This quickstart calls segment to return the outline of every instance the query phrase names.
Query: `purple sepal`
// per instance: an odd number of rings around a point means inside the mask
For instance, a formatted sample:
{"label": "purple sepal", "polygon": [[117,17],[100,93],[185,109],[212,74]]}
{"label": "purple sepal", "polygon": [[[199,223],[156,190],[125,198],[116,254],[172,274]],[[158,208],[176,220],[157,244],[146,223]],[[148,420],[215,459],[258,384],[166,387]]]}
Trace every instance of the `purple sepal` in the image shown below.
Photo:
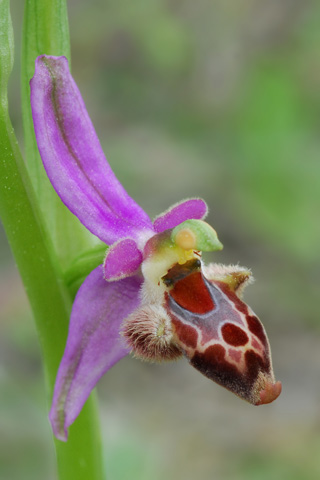
{"label": "purple sepal", "polygon": [[104,278],[108,281],[113,281],[121,279],[133,274],[138,269],[141,264],[143,259],[141,251],[139,250],[135,241],[131,239],[125,239],[117,242],[110,247],[107,253],[103,266]]}
{"label": "purple sepal", "polygon": [[67,343],[63,358],[58,371],[51,410],[49,416],[55,436],[59,439],[65,441],[67,440],[67,430],[79,414],[90,393],[102,375],[129,352],[118,332],[122,321],[140,305],[139,292],[141,281],[139,277],[134,276],[112,283],[106,282],[103,278],[102,266],[99,266],[89,275],[79,290],[74,303],[71,316]]}
{"label": "purple sepal", "polygon": [[67,58],[63,57],[41,56],[36,59],[35,75],[31,81],[31,103],[35,133],[40,154],[48,176],[57,193],[65,204],[91,232],[98,236],[104,243],[111,244],[123,237],[139,237],[143,231],[153,231],[150,219],[140,206],[128,195],[115,176],[107,162],[79,91],[69,71]]}
{"label": "purple sepal", "polygon": [[154,230],[158,233],[160,233],[168,229],[172,229],[183,222],[190,219],[199,219],[201,220],[205,218],[208,212],[208,208],[206,203],[201,199],[196,198],[183,201],[172,206],[166,211],[157,217],[156,218],[153,223]]}

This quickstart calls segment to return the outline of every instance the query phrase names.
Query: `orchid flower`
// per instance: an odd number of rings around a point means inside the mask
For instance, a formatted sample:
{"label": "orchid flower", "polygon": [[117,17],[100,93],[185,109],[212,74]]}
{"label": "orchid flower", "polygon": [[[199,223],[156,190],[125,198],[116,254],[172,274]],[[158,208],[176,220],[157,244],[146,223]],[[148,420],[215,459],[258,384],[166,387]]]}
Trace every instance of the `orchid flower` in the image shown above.
{"label": "orchid flower", "polygon": [[204,222],[207,211],[206,203],[199,198],[189,199],[175,205],[152,221],[140,206],[128,195],[115,176],[106,160],[78,89],[69,71],[67,59],[63,57],[41,56],[36,61],[35,75],[31,81],[31,101],[35,132],[39,151],[49,179],[63,202],[91,232],[109,246],[103,264],[91,272],[79,289],[73,305],[66,348],[59,368],[49,417],[56,437],[66,441],[68,428],[77,417],[90,393],[104,373],[131,351],[138,358],[153,361],[170,360],[185,356],[193,367],[209,378],[254,405],[270,403],[281,393],[281,382],[275,382],[268,340],[263,326],[253,312],[241,299],[244,288],[252,279],[251,272],[245,268],[215,264],[204,266],[200,252],[221,250],[222,246],[214,229]]}

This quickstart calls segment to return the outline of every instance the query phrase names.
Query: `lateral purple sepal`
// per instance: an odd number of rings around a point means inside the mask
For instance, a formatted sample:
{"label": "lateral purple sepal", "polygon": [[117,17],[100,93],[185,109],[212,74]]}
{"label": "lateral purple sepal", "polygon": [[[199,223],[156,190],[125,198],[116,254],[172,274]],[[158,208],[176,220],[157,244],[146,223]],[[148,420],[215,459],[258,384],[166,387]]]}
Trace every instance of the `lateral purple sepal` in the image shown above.
{"label": "lateral purple sepal", "polygon": [[49,416],[55,436],[59,439],[65,441],[67,440],[67,430],[79,414],[90,393],[102,375],[122,358],[128,354],[128,350],[119,334],[120,326],[123,320],[140,306],[139,292],[142,281],[137,275],[116,282],[110,283],[103,279],[102,267],[100,265],[89,275],[79,290],[74,303],[71,315],[67,345],[58,371],[51,410]]}
{"label": "lateral purple sepal", "polygon": [[106,159],[80,93],[69,71],[67,58],[63,57],[42,56],[37,58],[35,74],[30,83],[31,89],[31,102],[35,133],[40,154],[49,179],[60,197],[65,204],[91,232],[98,236],[104,243],[111,244],[121,238],[128,237],[137,238],[144,231],[152,231],[152,225],[148,216],[126,192],[112,171]]}
{"label": "lateral purple sepal", "polygon": [[112,245],[108,250],[103,266],[104,278],[108,281],[116,281],[131,275],[134,274],[141,264],[143,259],[141,251],[139,250],[135,241],[131,239],[125,239],[119,241]]}
{"label": "lateral purple sepal", "polygon": [[201,220],[205,218],[208,212],[208,207],[204,200],[196,198],[197,199],[189,199],[178,203],[172,206],[166,211],[157,217],[153,222],[153,227],[156,232],[160,233],[168,229],[172,229],[183,222],[190,219],[199,219]]}

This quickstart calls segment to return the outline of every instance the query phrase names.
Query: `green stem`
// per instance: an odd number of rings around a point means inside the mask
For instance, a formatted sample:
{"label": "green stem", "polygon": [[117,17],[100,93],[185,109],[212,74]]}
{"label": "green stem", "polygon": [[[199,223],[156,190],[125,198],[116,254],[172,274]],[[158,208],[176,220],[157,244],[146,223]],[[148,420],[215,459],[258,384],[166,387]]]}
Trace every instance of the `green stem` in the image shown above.
{"label": "green stem", "polygon": [[[57,370],[63,353],[66,339],[71,306],[71,301],[69,293],[61,279],[48,248],[48,239],[42,227],[40,212],[37,211],[31,186],[28,179],[9,120],[1,114],[0,122],[1,144],[0,177],[6,181],[0,181],[0,212],[3,224],[31,304],[35,319],[41,345],[49,396],[51,400]],[[95,399],[91,398],[70,430],[69,439],[67,443],[56,441],[56,447],[59,476],[60,480],[101,480],[103,476],[101,464],[101,450],[99,428],[97,421],[95,409]]]}
{"label": "green stem", "polygon": [[[13,52],[12,29],[9,8],[9,0],[1,0],[0,5],[1,30],[0,37],[0,144],[1,151],[0,164],[0,213],[3,224],[33,310],[41,346],[48,389],[49,400],[51,400],[56,374],[65,346],[72,300],[61,274],[49,237],[46,230],[30,180],[21,156],[8,113],[7,85],[12,66]],[[56,446],[59,480],[102,480],[103,476],[102,468],[100,435],[97,418],[95,397],[91,396],[82,412],[70,430],[70,435],[67,443],[56,441]]]}

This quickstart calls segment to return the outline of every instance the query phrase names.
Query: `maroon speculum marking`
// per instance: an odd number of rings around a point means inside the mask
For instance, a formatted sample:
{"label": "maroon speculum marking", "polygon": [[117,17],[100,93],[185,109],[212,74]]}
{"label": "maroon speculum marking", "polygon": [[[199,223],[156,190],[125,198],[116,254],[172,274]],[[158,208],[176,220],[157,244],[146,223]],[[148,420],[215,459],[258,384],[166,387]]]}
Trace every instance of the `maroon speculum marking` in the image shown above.
{"label": "maroon speculum marking", "polygon": [[221,330],[223,338],[227,343],[235,347],[240,346],[246,345],[249,340],[248,336],[244,331],[244,330],[237,326],[231,323],[226,323],[222,326]]}
{"label": "maroon speculum marking", "polygon": [[188,358],[191,364],[203,374],[249,402],[255,404],[268,403],[272,401],[280,394],[281,388],[280,382],[275,383],[271,362],[269,344],[263,326],[257,317],[251,312],[246,304],[240,299],[227,282],[206,279],[200,270],[198,262],[190,261],[182,267],[178,265],[174,266],[163,279],[165,283],[170,289],[166,296],[166,309],[172,320],[174,340]]}
{"label": "maroon speculum marking", "polygon": [[253,315],[247,315],[246,318],[247,323],[250,331],[251,332],[265,345],[267,344],[267,340],[265,332],[263,327],[261,323],[257,317]]}
{"label": "maroon speculum marking", "polygon": [[203,314],[211,312],[215,309],[215,304],[205,283],[201,272],[198,272],[190,274],[186,277],[178,281],[171,290],[170,295],[178,305],[186,310],[195,314]]}

